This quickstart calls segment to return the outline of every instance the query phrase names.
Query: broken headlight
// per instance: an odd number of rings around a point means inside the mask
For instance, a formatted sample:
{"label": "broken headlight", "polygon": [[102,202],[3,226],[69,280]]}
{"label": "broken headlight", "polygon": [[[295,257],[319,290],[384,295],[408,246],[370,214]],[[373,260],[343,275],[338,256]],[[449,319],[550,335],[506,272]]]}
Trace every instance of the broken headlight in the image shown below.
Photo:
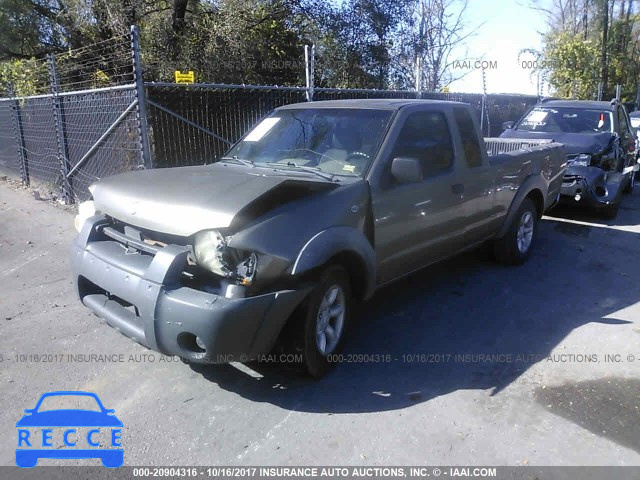
{"label": "broken headlight", "polygon": [[203,268],[217,275],[236,280],[239,284],[247,286],[252,284],[255,274],[257,266],[257,257],[255,253],[243,256],[238,250],[228,247],[224,237],[219,231],[213,230],[207,230],[196,233],[193,246],[193,253],[197,264]]}
{"label": "broken headlight", "polygon": [[77,231],[80,232],[86,220],[96,214],[95,206],[93,201],[86,201],[78,204],[78,213],[74,219],[74,225]]}
{"label": "broken headlight", "polygon": [[590,154],[579,154],[571,163],[572,166],[590,166],[592,157]]}

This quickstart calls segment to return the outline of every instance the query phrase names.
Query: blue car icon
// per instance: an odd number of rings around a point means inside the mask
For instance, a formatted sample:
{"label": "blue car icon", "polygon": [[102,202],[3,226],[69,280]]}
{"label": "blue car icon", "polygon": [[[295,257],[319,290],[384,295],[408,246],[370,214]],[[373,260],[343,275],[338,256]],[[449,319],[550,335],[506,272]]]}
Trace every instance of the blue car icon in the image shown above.
{"label": "blue car icon", "polygon": [[[79,459],[100,458],[103,466],[111,468],[121,467],[124,462],[123,450],[120,441],[122,423],[114,414],[114,410],[105,408],[96,393],[77,391],[58,391],[43,394],[33,409],[25,409],[25,415],[15,424],[18,428],[18,448],[16,448],[16,465],[20,467],[35,467],[39,458],[64,459]],[[75,409],[67,408],[54,409],[43,407],[43,403],[57,405],[69,401],[91,407],[90,409],[80,408]],[[64,445],[54,446],[53,428],[65,431],[57,440],[63,440]],[[112,448],[105,448],[101,441],[106,434]],[[80,438],[79,428],[88,431],[85,437]],[[76,448],[77,444],[86,441],[86,446]]]}

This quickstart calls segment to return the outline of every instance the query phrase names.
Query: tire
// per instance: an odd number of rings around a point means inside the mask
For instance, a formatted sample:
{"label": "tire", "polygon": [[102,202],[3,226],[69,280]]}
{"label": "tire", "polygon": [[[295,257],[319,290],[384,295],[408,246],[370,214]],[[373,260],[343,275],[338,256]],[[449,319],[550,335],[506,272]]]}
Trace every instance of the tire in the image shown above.
{"label": "tire", "polygon": [[499,238],[494,241],[494,255],[498,262],[507,265],[519,265],[525,262],[529,256],[535,242],[537,232],[538,214],[535,204],[530,198],[525,198],[522,203],[503,237]]}
{"label": "tire", "polygon": [[[305,372],[315,378],[320,378],[333,368],[335,362],[328,361],[328,356],[337,353],[341,350],[350,322],[352,305],[351,290],[348,275],[343,267],[332,265],[323,272],[318,283],[291,319],[293,323],[293,339],[295,351],[302,354],[302,366]],[[326,334],[329,328],[334,332],[333,336]],[[339,312],[338,306],[342,306],[342,312]]]}
{"label": "tire", "polygon": [[611,220],[615,219],[617,216],[620,204],[619,202],[614,204],[606,206],[601,209],[601,216],[606,219]]}

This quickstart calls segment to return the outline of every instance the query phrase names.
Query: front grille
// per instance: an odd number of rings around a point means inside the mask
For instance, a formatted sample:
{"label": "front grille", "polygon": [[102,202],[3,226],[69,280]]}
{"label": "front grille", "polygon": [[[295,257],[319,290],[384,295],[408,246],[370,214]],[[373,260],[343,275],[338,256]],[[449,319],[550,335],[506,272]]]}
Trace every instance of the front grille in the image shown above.
{"label": "front grille", "polygon": [[[140,228],[114,219],[109,217],[109,223],[99,227],[104,235],[124,246],[130,254],[131,253],[154,256],[168,245],[174,245],[191,247],[190,238],[171,235]],[[226,286],[222,278],[197,266],[192,258],[193,253],[184,265],[182,271],[176,280],[182,286],[210,293],[221,294]]]}
{"label": "front grille", "polygon": [[105,235],[131,249],[149,254],[154,255],[168,245],[190,246],[188,237],[177,236],[140,228],[117,220],[109,217],[109,224],[100,227]]}

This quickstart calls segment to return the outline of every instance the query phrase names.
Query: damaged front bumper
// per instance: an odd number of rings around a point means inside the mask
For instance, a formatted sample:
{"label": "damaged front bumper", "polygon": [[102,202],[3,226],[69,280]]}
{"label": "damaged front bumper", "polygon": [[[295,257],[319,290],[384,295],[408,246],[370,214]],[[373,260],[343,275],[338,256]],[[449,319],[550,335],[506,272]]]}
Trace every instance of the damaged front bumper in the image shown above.
{"label": "damaged front bumper", "polygon": [[593,208],[605,207],[616,204],[619,202],[625,186],[634,172],[638,170],[638,164],[624,168],[623,172],[607,171],[595,166],[569,166],[563,179],[560,202],[566,204],[582,205]]}
{"label": "damaged front bumper", "polygon": [[251,360],[270,351],[287,319],[308,293],[311,287],[294,290],[284,290],[238,299],[232,288],[218,294],[185,286],[180,278],[186,266],[189,246],[167,245],[153,254],[136,251],[105,235],[100,229],[109,223],[100,215],[88,219],[72,246],[72,267],[78,296],[87,307],[113,327],[144,346],[168,355],[176,355],[195,363],[222,363]]}

